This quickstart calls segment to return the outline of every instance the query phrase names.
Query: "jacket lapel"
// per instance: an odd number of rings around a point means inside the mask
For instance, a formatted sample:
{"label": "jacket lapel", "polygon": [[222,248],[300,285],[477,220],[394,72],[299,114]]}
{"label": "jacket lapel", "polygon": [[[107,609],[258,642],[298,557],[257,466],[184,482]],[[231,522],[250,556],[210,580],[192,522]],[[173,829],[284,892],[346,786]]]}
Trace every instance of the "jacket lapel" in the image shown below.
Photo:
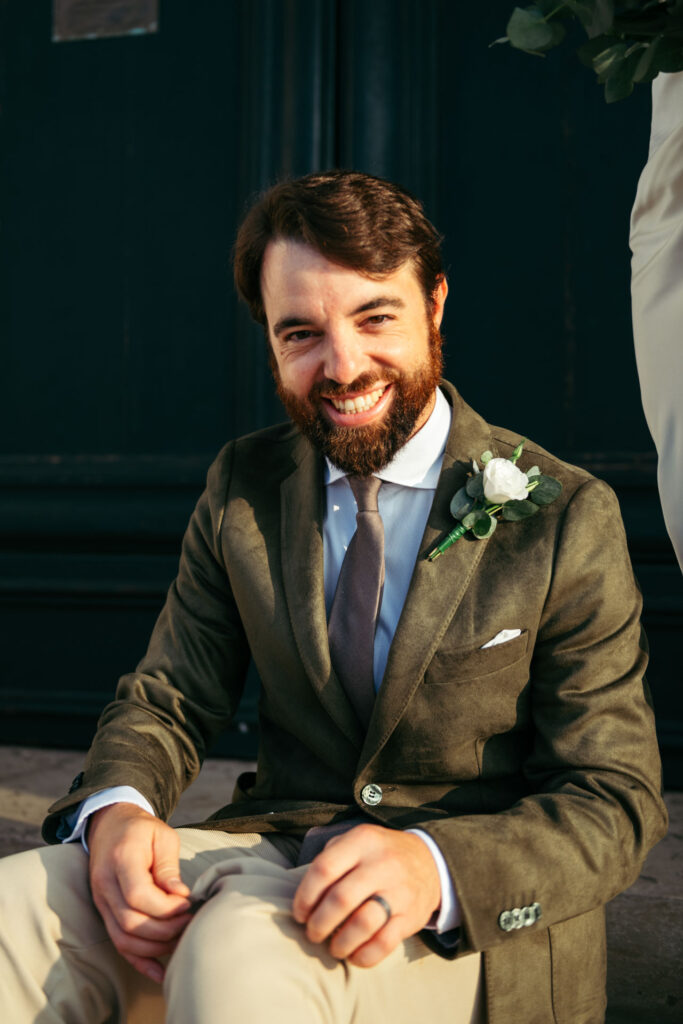
{"label": "jacket lapel", "polygon": [[324,595],[322,522],[324,497],[322,458],[301,438],[293,455],[296,465],[293,471],[281,484],[281,552],[284,587],[290,619],[300,657],[310,681],[326,711],[342,731],[359,750],[363,744],[363,730],[349,701],[331,666]]}
{"label": "jacket lapel", "polygon": [[487,544],[465,535],[435,562],[428,562],[427,556],[432,549],[456,523],[449,511],[451,498],[464,483],[473,458],[479,459],[483,451],[493,446],[488,424],[465,404],[452,386],[444,382],[443,389],[453,408],[452,420],[440,477],[405,603],[390,650],[385,674],[378,694],[363,753],[364,762],[384,744],[403,714],[456,611],[472,579]]}

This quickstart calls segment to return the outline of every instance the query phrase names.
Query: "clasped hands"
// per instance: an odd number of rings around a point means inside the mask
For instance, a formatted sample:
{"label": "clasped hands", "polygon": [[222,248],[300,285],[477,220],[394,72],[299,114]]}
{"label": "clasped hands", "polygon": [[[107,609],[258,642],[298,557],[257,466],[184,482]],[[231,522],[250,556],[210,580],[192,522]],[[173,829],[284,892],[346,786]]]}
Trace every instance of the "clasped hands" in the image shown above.
{"label": "clasped hands", "polygon": [[[365,823],[331,839],[309,866],[295,894],[292,911],[312,943],[327,943],[331,955],[360,967],[370,967],[382,961],[403,940],[425,926],[439,906],[441,896],[438,874],[432,855],[419,836]],[[164,969],[160,959],[171,954],[193,914],[189,888],[181,881],[179,865],[179,838],[174,829],[135,805],[122,803],[102,808],[92,816],[88,830],[92,897],[114,946],[135,969],[157,982],[163,981]],[[373,895],[380,895],[392,909],[391,918]]]}

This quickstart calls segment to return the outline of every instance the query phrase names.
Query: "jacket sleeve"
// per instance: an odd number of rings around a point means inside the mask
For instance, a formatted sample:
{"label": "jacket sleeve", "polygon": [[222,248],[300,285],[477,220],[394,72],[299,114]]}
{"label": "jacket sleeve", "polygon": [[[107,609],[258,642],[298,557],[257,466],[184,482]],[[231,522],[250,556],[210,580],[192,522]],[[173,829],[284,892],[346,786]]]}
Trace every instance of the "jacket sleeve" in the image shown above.
{"label": "jacket sleeve", "polygon": [[196,777],[208,746],[230,720],[240,701],[250,654],[222,557],[219,537],[230,473],[232,447],[228,444],[211,467],[206,488],[195,509],[184,537],[178,574],[169,591],[145,655],[135,672],[121,678],[114,701],[104,709],[82,774],[70,795],[52,805],[42,831],[47,842],[55,842],[60,818],[91,794],[109,786],[131,785],[141,792],[164,820],[170,816],[181,793]]}
{"label": "jacket sleeve", "polygon": [[565,510],[531,667],[533,742],[523,769],[530,793],[508,809],[487,815],[473,814],[422,825],[444,852],[460,903],[464,929],[463,951],[487,949],[527,931],[574,917],[608,901],[635,880],[647,851],[666,831],[666,813],[660,794],[660,768],[649,692],[643,674],[647,658],[639,621],[641,601],[632,573],[616,497],[607,485],[592,479],[579,488]]}

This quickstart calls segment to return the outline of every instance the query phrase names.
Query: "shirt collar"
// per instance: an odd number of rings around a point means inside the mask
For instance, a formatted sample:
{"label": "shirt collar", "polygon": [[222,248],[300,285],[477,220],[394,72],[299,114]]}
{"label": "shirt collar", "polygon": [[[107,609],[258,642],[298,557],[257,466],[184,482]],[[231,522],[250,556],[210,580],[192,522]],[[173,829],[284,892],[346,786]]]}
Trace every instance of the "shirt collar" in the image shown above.
{"label": "shirt collar", "polygon": [[[429,418],[419,431],[398,451],[391,462],[376,474],[382,480],[405,486],[427,489],[435,489],[437,484],[451,423],[451,407],[439,388],[437,388],[435,405]],[[325,472],[324,481],[326,485],[333,483],[347,475],[325,457]]]}

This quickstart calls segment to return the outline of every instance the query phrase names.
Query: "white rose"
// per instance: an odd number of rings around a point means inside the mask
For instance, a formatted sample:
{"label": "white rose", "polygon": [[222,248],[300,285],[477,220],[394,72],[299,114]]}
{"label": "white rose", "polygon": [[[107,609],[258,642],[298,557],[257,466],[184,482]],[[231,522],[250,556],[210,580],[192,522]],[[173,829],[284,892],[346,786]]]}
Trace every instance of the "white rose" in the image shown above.
{"label": "white rose", "polygon": [[506,459],[500,458],[493,458],[486,465],[483,471],[483,486],[486,499],[491,503],[500,504],[510,500],[523,500],[529,494],[527,476],[515,465]]}

